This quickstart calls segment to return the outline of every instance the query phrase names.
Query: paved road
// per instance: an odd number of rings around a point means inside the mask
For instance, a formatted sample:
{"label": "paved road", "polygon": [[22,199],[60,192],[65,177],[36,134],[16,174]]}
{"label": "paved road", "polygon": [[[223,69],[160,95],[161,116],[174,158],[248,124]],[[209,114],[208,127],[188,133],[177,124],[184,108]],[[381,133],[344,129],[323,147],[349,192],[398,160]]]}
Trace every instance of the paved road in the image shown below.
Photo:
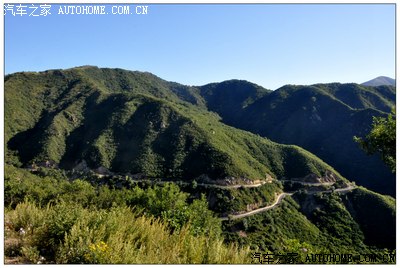
{"label": "paved road", "polygon": [[[235,189],[243,187],[244,188],[254,188],[259,187],[267,183],[266,181],[262,181],[262,182],[255,184],[245,184],[225,185],[214,184],[202,183],[197,183],[198,186],[205,186],[218,188],[223,189]],[[334,184],[336,182],[305,182],[286,180],[277,180],[280,181],[289,181],[309,186],[330,186]],[[158,183],[176,182],[177,181],[172,181],[160,180],[155,182]],[[149,179],[141,179],[137,180],[136,178],[136,182],[140,181],[144,182],[145,181],[152,181]],[[188,185],[192,183],[190,182],[186,182],[180,181],[181,184],[185,184]]]}
{"label": "paved road", "polygon": [[277,198],[273,204],[260,208],[242,214],[232,215],[228,216],[230,217],[225,217],[219,218],[222,220],[237,219],[253,215],[264,211],[269,210],[280,204],[284,197],[292,195],[294,193],[288,193],[282,192],[284,193],[279,194]]}
{"label": "paved road", "polygon": [[[219,218],[223,221],[224,221],[232,219],[237,219],[250,216],[256,214],[269,210],[279,205],[286,196],[290,196],[294,194],[295,193],[288,193],[284,192],[280,194],[274,202],[273,204],[260,208],[244,213],[235,215],[230,215],[227,217],[223,217]],[[351,185],[345,188],[336,189],[332,192],[348,193],[347,192],[351,191],[357,187]],[[322,191],[312,191],[307,192],[308,194],[321,193],[331,193],[332,191],[332,190],[326,190]]]}
{"label": "paved road", "polygon": [[[286,196],[290,196],[295,193],[290,193],[284,192],[279,194],[273,204],[260,208],[245,213],[233,215],[229,215],[228,217],[221,217],[220,220],[225,221],[231,219],[237,219],[250,216],[256,214],[269,210],[279,205]],[[267,183],[265,180],[260,183],[256,184],[247,184],[225,185],[210,184],[200,183],[196,185],[202,186],[206,186],[224,189],[234,189],[242,187],[247,188],[252,188],[259,187]],[[306,182],[286,180],[279,180],[282,181],[289,181],[302,184],[302,185],[313,186],[330,186],[334,184],[334,182]],[[353,190],[355,187],[351,185],[345,188],[341,188],[333,190],[335,193],[336,192],[345,193]],[[308,191],[307,194],[324,193],[328,193],[332,192],[332,190],[325,190],[320,191]],[[162,183],[173,182],[175,181],[158,181],[155,183]],[[152,181],[147,179],[140,179],[134,181]],[[192,182],[180,182],[185,184],[189,184]]]}
{"label": "paved road", "polygon": [[341,188],[333,190],[336,192],[345,193],[346,193],[351,191],[355,189],[357,187],[352,185],[345,188]]}
{"label": "paved road", "polygon": [[[268,182],[264,181],[256,184],[239,184],[229,185],[225,185],[202,183],[197,183],[198,186],[205,186],[223,189],[236,189],[241,187],[246,188],[254,188],[259,187],[267,183]],[[150,182],[163,184],[164,183],[172,182],[177,183],[177,181],[169,181],[165,180],[153,181],[149,179],[133,179],[134,182]],[[192,182],[189,182],[179,181],[180,184],[190,185]]]}
{"label": "paved road", "polygon": [[[196,185],[202,186],[206,186],[224,189],[236,189],[241,187],[246,188],[252,188],[259,187],[269,182],[265,181],[262,181],[262,182],[255,184],[245,184],[225,185],[213,184],[203,183],[199,183]],[[290,182],[298,183],[303,185],[312,186],[330,186],[334,184],[334,182],[305,182],[289,180],[278,180],[276,181],[287,182],[285,181]],[[158,180],[154,181],[154,177],[153,179],[134,179],[131,177],[135,182],[144,182],[148,181],[149,182],[161,183],[174,182],[176,183],[178,181]],[[193,182],[186,182],[180,181],[181,184],[184,184],[188,185],[192,183]],[[105,176],[96,172],[96,176],[101,177]]]}
{"label": "paved road", "polygon": [[319,190],[313,191],[308,191],[307,194],[324,193],[329,193],[333,192],[346,193],[351,191],[357,187],[351,185],[349,186],[348,186],[344,188],[339,188],[332,191],[333,190],[329,190],[317,191]]}
{"label": "paved road", "polygon": [[281,180],[279,181],[285,182],[289,182],[298,183],[303,185],[312,186],[330,186],[334,184],[336,182],[304,182],[300,181],[286,180]]}
{"label": "paved road", "polygon": [[[209,186],[224,189],[236,189],[241,187],[246,188],[253,188],[261,186],[267,183],[268,182],[264,181],[263,182],[256,184],[246,184],[226,185],[208,184],[202,183],[198,183],[198,185],[203,186]],[[283,180],[277,180],[280,181],[289,181],[297,183],[304,185],[311,186],[331,186],[336,182],[303,182],[299,181]]]}
{"label": "paved road", "polygon": [[260,182],[262,183],[254,184],[243,184],[229,185],[225,185],[209,184],[199,183],[196,185],[205,186],[210,186],[223,189],[236,189],[241,187],[246,188],[254,188],[259,187],[267,183],[265,182]]}

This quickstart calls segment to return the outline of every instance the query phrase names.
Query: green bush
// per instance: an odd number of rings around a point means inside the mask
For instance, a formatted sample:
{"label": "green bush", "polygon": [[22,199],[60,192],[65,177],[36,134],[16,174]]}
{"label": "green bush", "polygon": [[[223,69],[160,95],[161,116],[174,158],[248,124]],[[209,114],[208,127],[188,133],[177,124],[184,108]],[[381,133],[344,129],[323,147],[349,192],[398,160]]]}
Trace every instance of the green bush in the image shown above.
{"label": "green bush", "polygon": [[[23,242],[20,246],[20,251],[26,263],[35,263],[41,260],[58,263],[124,264],[141,263],[246,263],[250,261],[248,248],[242,249],[233,244],[225,245],[220,237],[198,234],[194,236],[190,222],[181,228],[171,232],[169,226],[159,219],[149,216],[140,215],[140,211],[133,210],[125,206],[111,208],[106,210],[100,209],[86,209],[77,205],[61,203],[41,208],[29,202],[25,202],[16,206],[15,210],[11,210],[6,213],[7,220],[18,226],[22,226],[30,230],[24,234]],[[5,239],[9,239],[12,235],[8,234]],[[13,235],[19,236],[14,230]],[[37,224],[29,225],[32,221]]]}

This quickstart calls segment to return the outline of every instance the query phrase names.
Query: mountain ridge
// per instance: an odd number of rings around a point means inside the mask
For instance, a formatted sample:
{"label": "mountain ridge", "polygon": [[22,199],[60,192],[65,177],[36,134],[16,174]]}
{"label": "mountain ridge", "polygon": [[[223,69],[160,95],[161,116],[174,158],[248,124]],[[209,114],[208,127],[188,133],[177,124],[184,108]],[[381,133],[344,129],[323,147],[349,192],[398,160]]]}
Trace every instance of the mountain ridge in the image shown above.
{"label": "mountain ridge", "polygon": [[[33,105],[24,104],[28,108],[13,117],[14,123],[5,125],[5,138],[6,142],[17,133],[30,129],[39,118],[43,118],[42,111],[51,110],[57,116],[53,124],[64,122],[64,130],[58,131],[69,133],[82,118],[74,114],[73,110],[82,110],[88,103],[84,100],[89,98],[91,105],[103,111],[103,117],[111,119],[105,109],[114,105],[122,105],[134,95],[140,96],[129,105],[135,106],[140,98],[161,99],[187,107],[194,108],[211,113],[212,117],[234,127],[246,130],[284,144],[296,144],[309,150],[333,166],[351,180],[380,192],[394,194],[393,190],[394,176],[387,170],[378,157],[366,156],[352,140],[353,136],[362,136],[366,134],[372,122],[372,116],[384,116],[394,106],[395,90],[391,86],[366,87],[353,83],[346,84],[334,83],[305,86],[286,85],[274,91],[269,90],[245,80],[230,80],[198,86],[187,86],[174,82],[168,82],[148,72],[128,71],[122,69],[102,68],[90,66],[83,66],[64,70],[52,70],[36,73],[17,73],[6,76],[5,81],[10,92],[22,86],[34,92],[28,94],[28,90],[17,95],[6,93],[6,101],[29,103],[30,99],[38,98],[44,100]],[[94,148],[106,143],[112,133],[105,131],[99,138]],[[106,150],[95,150],[103,159],[110,158]],[[210,127],[198,135],[204,137],[216,131]],[[39,77],[44,77],[45,90],[33,90],[40,86]],[[207,116],[202,118],[204,123],[200,128],[208,127]],[[15,107],[6,110],[6,117],[9,118]],[[344,144],[345,149],[338,154],[338,144]],[[9,80],[17,76],[19,80],[10,85]],[[57,138],[53,138],[53,144],[64,143]],[[373,178],[375,173],[382,174],[382,179]],[[127,107],[119,111],[123,113],[132,108]],[[67,109],[61,113],[63,104]],[[218,143],[224,144],[222,137]],[[54,107],[54,103],[59,103],[58,107]],[[105,107],[100,108],[99,102]],[[29,75],[29,85],[26,80]],[[237,153],[231,150],[229,154]],[[41,131],[49,132],[46,128]],[[105,103],[103,98],[109,99]]]}
{"label": "mountain ridge", "polygon": [[[359,136],[368,131],[373,116],[387,114],[394,104],[395,89],[389,86],[365,87],[354,84],[318,84],[310,86],[286,86],[276,91],[270,91],[245,80],[232,80],[195,87],[166,81],[148,73],[85,66],[66,70],[53,70],[40,73],[18,73],[5,77],[5,204],[9,209],[8,217],[16,219],[27,212],[18,210],[21,205],[40,204],[32,213],[32,217],[54,208],[56,226],[60,225],[58,219],[74,214],[74,209],[58,211],[56,204],[71,203],[74,208],[81,206],[93,210],[94,219],[106,210],[121,206],[142,209],[142,215],[154,216],[156,221],[165,223],[165,231],[185,230],[186,220],[196,225],[196,233],[208,234],[211,227],[222,234],[220,243],[232,242],[236,245],[266,252],[297,252],[304,255],[324,252],[380,254],[395,249],[395,199],[369,190],[350,182],[337,168],[343,169],[340,161],[331,166],[318,156],[332,161],[331,154],[341,150],[338,158],[351,167],[374,170],[381,180],[386,179],[383,172],[360,151],[360,158],[354,152],[358,145],[351,139],[354,134]],[[37,241],[37,251],[52,263],[55,254],[49,254],[46,248],[58,252],[58,246],[48,247],[48,237],[38,240],[28,234],[27,241]],[[64,244],[75,228],[67,223],[61,229],[56,227],[56,241]],[[20,237],[19,229],[29,230],[29,218],[26,225],[15,225],[9,238]],[[317,155],[294,143],[316,150],[323,148]],[[124,237],[138,230],[125,229],[121,233]],[[88,237],[86,247],[96,243]],[[127,241],[123,239],[117,242],[117,248]],[[107,244],[110,240],[98,238]],[[275,142],[282,139],[286,144]],[[54,230],[44,225],[43,229]]]}
{"label": "mountain ridge", "polygon": [[379,86],[384,85],[395,86],[396,84],[396,80],[392,78],[385,76],[379,76],[375,78],[365,82],[360,85],[369,86]]}
{"label": "mountain ridge", "polygon": [[[301,177],[313,173],[321,176],[327,170],[336,174],[339,180],[343,179],[335,170],[301,148],[294,146],[276,144],[259,136],[221,124],[218,115],[208,111],[196,102],[192,103],[185,100],[190,96],[192,100],[199,99],[195,90],[184,95],[183,100],[168,87],[176,88],[176,84],[167,82],[149,74],[125,71],[120,69],[102,69],[89,67],[75,69],[47,71],[41,74],[17,74],[6,79],[6,138],[10,155],[15,155],[25,165],[37,162],[52,161],[69,170],[84,159],[92,168],[104,167],[117,172],[143,173],[150,177],[172,177],[194,179],[205,174],[215,180],[227,177],[262,179],[267,174],[277,177]],[[20,75],[24,79],[28,76],[38,80],[43,79],[42,83],[30,83],[29,87],[17,90]],[[191,88],[181,86],[185,91]],[[38,102],[32,102],[34,95]],[[26,110],[36,112],[27,114]],[[20,98],[21,94],[27,98]]]}
{"label": "mountain ridge", "polygon": [[[207,107],[221,116],[224,122],[238,128],[244,129],[268,138],[276,142],[286,144],[295,144],[312,152],[337,169],[346,177],[360,184],[383,193],[394,195],[394,189],[395,177],[377,156],[369,156],[364,153],[353,140],[354,136],[366,136],[371,126],[373,116],[382,117],[387,116],[395,104],[395,88],[390,86],[368,87],[362,86],[355,83],[344,84],[336,83],[318,84],[309,86],[293,85],[286,85],[259,98],[245,108],[230,112],[228,107],[232,106],[228,101],[225,105],[223,96],[216,106],[213,101],[208,101]],[[381,174],[380,179],[376,178],[375,174]]]}

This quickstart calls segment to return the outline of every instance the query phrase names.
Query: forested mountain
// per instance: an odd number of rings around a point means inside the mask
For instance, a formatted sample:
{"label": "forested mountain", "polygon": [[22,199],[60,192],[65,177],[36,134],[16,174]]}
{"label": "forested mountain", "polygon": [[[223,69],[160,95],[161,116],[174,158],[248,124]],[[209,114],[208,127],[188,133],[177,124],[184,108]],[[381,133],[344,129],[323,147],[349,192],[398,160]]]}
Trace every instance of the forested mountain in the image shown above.
{"label": "forested mountain", "polygon": [[[227,124],[259,134],[274,141],[285,144],[295,144],[312,152],[336,169],[348,179],[376,191],[394,196],[395,192],[395,177],[378,156],[370,156],[365,154],[353,140],[354,136],[365,136],[370,130],[373,116],[386,116],[395,105],[395,88],[391,86],[367,87],[356,84],[317,84],[310,86],[300,86],[288,85],[271,92],[264,90],[262,95],[252,93],[258,89],[255,85],[246,96],[251,99],[251,103],[245,105],[243,101],[247,98],[241,92],[242,99],[237,99],[236,104],[229,100],[234,98],[229,96],[230,88],[249,87],[249,84],[239,81],[222,82],[218,85],[212,84],[201,87],[200,91],[205,99],[209,109],[218,113]],[[234,112],[230,112],[229,107],[234,107]],[[234,89],[232,95],[238,90]]]}
{"label": "forested mountain", "polygon": [[[338,174],[333,169],[308,152],[296,146],[280,145],[248,132],[241,131],[220,123],[217,115],[209,112],[201,105],[204,101],[190,92],[190,88],[185,87],[166,82],[150,74],[119,70],[85,67],[62,71],[52,71],[36,74],[23,73],[12,75],[6,78],[6,121],[5,128],[9,154],[14,156],[24,165],[48,161],[68,169],[72,169],[83,161],[92,169],[103,167],[118,173],[143,174],[150,177],[159,178],[164,177],[191,180],[204,175],[216,180],[231,177],[254,180],[263,179],[268,175],[277,178],[287,178],[302,177],[312,173],[322,176],[327,172]],[[190,100],[194,105],[184,100]]]}
{"label": "forested mountain", "polygon": [[[367,87],[355,84],[320,84],[309,86],[285,86],[273,92],[247,81],[233,80],[196,87],[165,81],[150,73],[83,66],[71,69],[16,73],[5,76],[5,231],[5,254],[7,261],[14,257],[23,263],[251,263],[254,251],[290,252],[298,254],[303,260],[307,254],[346,253],[359,254],[386,254],[395,248],[395,199],[356,185],[349,180],[381,192],[394,194],[394,176],[383,165],[380,159],[364,155],[352,137],[363,136],[369,131],[373,116],[385,116],[395,104],[395,89],[389,86]],[[161,243],[152,243],[158,233]]]}

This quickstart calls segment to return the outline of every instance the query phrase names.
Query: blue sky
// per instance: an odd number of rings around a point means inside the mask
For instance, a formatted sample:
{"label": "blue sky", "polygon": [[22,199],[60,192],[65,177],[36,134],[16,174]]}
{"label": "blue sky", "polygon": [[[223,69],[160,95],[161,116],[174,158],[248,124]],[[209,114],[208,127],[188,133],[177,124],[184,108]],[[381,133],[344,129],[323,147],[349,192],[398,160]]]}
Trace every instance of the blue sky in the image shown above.
{"label": "blue sky", "polygon": [[[381,75],[395,77],[395,6],[386,4],[352,5],[328,4],[314,5],[307,4],[291,5],[274,4],[240,5],[149,5],[148,15],[58,15],[58,6],[52,4],[51,15],[35,17],[5,15],[5,74],[21,71],[42,71],[47,69],[66,68],[84,65],[95,65],[101,67],[112,67],[151,72],[163,79],[189,85],[199,85],[231,79],[244,79],[271,89],[276,89],[286,84],[307,84],[331,82],[363,82]],[[130,5],[133,12],[135,5]],[[111,12],[111,6],[106,9]]]}

